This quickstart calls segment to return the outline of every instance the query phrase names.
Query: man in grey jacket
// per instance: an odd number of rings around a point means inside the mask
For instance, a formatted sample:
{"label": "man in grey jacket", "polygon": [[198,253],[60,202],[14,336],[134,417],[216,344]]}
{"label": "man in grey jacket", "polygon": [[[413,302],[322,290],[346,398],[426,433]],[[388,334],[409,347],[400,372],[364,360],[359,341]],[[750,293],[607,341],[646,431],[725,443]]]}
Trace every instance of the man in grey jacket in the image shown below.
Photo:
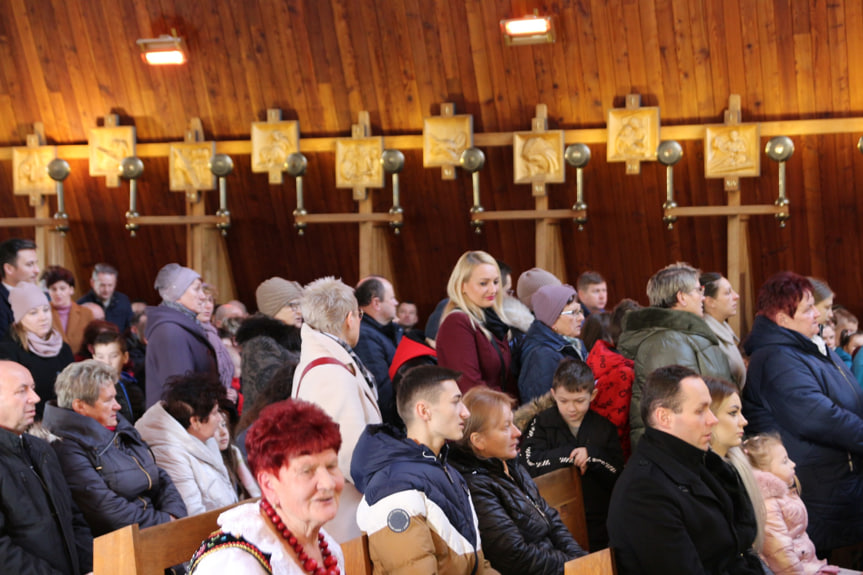
{"label": "man in grey jacket", "polygon": [[624,317],[624,330],[620,338],[618,349],[625,356],[635,362],[635,376],[630,414],[631,435],[633,451],[644,432],[644,425],[640,411],[642,390],[648,374],[658,368],[670,365],[680,365],[694,370],[701,375],[733,381],[726,357],[722,351],[718,339],[703,318],[703,290],[699,281],[700,271],[685,263],[675,263],[656,272],[648,281],[647,290],[650,307],[632,311]]}

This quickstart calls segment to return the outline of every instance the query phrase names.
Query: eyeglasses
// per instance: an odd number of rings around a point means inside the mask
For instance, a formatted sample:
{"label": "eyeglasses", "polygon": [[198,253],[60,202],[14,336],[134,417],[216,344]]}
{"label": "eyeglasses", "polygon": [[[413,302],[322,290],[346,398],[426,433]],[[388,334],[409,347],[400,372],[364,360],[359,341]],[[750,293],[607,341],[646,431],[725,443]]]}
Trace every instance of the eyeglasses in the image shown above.
{"label": "eyeglasses", "polygon": [[583,310],[579,309],[571,310],[564,311],[559,314],[562,316],[570,315],[577,316],[583,316]]}
{"label": "eyeglasses", "polygon": [[363,310],[356,310],[358,318],[359,319],[361,320],[364,316],[365,315]]}

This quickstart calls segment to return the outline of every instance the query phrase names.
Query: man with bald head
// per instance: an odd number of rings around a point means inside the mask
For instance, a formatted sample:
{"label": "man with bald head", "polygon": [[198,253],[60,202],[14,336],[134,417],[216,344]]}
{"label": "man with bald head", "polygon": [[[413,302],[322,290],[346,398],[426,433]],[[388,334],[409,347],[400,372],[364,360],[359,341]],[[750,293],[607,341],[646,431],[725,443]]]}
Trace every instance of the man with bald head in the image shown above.
{"label": "man with bald head", "polygon": [[659,573],[763,575],[763,570],[752,548],[757,532],[755,513],[737,472],[714,452],[708,450],[712,430],[718,421],[710,409],[711,397],[707,385],[697,372],[687,367],[672,365],[656,369],[648,375],[642,396],[641,411],[647,430],[615,485],[610,504],[607,523],[611,548],[615,550],[620,575],[649,575]]}
{"label": "man with bald head", "polygon": [[81,513],[74,504],[57,457],[48,443],[25,433],[33,422],[40,397],[36,394],[34,381],[28,370],[19,364],[8,361],[0,361],[0,564],[4,573],[52,574],[79,575],[92,572],[92,537]]}

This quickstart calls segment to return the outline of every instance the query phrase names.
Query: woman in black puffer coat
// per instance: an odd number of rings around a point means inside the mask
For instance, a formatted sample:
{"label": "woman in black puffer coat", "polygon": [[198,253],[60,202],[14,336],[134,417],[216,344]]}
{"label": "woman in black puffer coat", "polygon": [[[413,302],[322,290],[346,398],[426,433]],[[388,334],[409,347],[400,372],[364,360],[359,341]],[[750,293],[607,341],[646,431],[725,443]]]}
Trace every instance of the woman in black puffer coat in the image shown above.
{"label": "woman in black puffer coat", "polygon": [[539,574],[563,574],[565,562],[586,554],[574,540],[556,511],[542,499],[534,482],[516,459],[520,432],[513,424],[511,407],[512,399],[505,394],[483,387],[475,387],[466,394],[463,401],[470,411],[461,442],[450,451],[449,462],[466,478],[478,518],[484,555],[502,575]]}

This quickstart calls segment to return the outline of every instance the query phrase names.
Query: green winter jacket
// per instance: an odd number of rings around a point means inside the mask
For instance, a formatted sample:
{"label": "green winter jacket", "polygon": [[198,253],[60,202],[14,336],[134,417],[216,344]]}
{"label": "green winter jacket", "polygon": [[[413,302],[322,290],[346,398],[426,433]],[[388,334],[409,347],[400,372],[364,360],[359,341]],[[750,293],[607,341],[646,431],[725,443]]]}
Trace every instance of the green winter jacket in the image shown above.
{"label": "green winter jacket", "polygon": [[624,330],[620,338],[618,349],[624,356],[634,361],[635,377],[630,414],[632,450],[645,432],[640,410],[642,391],[647,375],[658,368],[670,365],[679,365],[691,368],[703,375],[719,378],[732,382],[732,376],[728,362],[717,337],[703,318],[689,312],[653,307],[631,311],[624,319]]}

